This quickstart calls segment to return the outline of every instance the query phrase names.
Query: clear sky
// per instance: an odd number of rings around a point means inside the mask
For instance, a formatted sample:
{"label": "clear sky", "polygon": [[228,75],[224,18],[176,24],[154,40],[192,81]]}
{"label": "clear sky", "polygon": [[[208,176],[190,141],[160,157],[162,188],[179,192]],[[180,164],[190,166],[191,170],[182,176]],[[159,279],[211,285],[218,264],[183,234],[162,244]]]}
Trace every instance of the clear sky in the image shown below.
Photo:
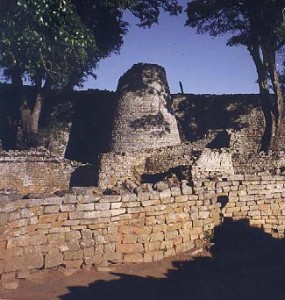
{"label": "clear sky", "polygon": [[242,47],[230,47],[226,46],[226,36],[213,38],[205,34],[201,35],[196,34],[194,30],[184,26],[186,18],[186,13],[176,17],[163,12],[160,17],[159,21],[159,25],[155,25],[149,29],[143,29],[136,26],[137,20],[129,13],[125,13],[125,18],[131,25],[127,34],[124,39],[124,44],[119,55],[114,54],[108,58],[100,62],[99,68],[96,72],[98,76],[97,80],[90,79],[85,82],[84,89],[95,88],[101,89],[116,90],[118,81],[121,75],[130,68],[133,64],[141,62],[146,63],[155,63],[163,66],[166,70],[171,93],[176,93],[180,91],[179,84],[179,80],[183,82],[184,92],[198,94],[224,94],[247,93],[258,93],[258,86],[256,83],[257,76],[254,64],[246,48]]}

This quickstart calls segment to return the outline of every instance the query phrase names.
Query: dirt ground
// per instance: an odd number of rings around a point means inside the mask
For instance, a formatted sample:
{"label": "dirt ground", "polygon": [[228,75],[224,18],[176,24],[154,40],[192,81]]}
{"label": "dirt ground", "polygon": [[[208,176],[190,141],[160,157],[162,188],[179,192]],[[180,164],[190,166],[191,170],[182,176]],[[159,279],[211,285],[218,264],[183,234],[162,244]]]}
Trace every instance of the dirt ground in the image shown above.
{"label": "dirt ground", "polygon": [[0,299],[34,300],[67,299],[102,299],[110,300],[141,299],[152,300],[161,299],[228,300],[243,299],[258,300],[262,299],[266,300],[285,299],[285,239],[275,239],[258,229],[249,227],[246,221],[234,221],[227,219],[222,226],[216,228],[213,240],[214,244],[208,252],[201,253],[199,256],[193,257],[188,253],[154,263],[134,264],[111,266],[112,270],[108,272],[88,271],[83,270],[67,278],[56,270],[36,273],[27,280],[21,280],[17,290],[6,290],[0,289]]}

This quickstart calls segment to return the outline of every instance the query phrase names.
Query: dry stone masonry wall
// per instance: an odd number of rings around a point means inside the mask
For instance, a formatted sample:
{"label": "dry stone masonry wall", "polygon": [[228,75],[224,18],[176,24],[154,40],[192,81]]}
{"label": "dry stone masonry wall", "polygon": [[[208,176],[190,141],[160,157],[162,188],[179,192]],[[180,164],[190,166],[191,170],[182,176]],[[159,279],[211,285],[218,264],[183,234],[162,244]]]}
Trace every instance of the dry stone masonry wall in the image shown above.
{"label": "dry stone masonry wall", "polygon": [[[94,194],[92,189],[85,189],[84,193],[68,194],[62,197],[9,201],[1,201],[0,226],[0,270],[2,282],[13,281],[17,278],[26,278],[32,272],[40,269],[61,268],[67,275],[85,266],[106,266],[110,263],[147,262],[156,261],[182,252],[202,248],[206,237],[210,236],[214,227],[222,223],[223,217],[230,217],[234,219],[248,219],[250,224],[261,228],[275,237],[284,237],[285,221],[284,197],[285,180],[283,176],[264,173],[253,175],[232,175],[225,177],[218,176],[214,177],[208,173],[193,173],[192,182],[185,182],[158,190],[150,190],[146,192],[99,196]],[[226,200],[221,208],[221,197]]]}
{"label": "dry stone masonry wall", "polygon": [[30,150],[32,151],[4,151],[0,152],[0,191],[11,190],[20,194],[35,193],[52,193],[59,190],[65,190],[69,189],[71,174],[75,168],[70,161],[55,156],[51,156],[49,151]]}
{"label": "dry stone masonry wall", "polygon": [[[179,130],[182,141],[196,142],[204,140],[206,135],[213,134],[213,143],[209,143],[211,148],[218,148],[227,147],[231,149],[245,154],[253,152],[256,153],[259,149],[265,126],[265,122],[261,106],[261,96],[252,94],[246,95],[211,95],[177,94],[172,96],[174,113],[178,121]],[[279,144],[281,149],[285,146],[283,142]]]}
{"label": "dry stone masonry wall", "polygon": [[171,112],[171,98],[164,68],[158,65],[146,64],[136,64],[120,78],[117,91],[119,95],[118,110],[114,125],[111,148],[115,152],[128,152],[145,149],[156,148],[175,145],[180,143],[180,139],[177,126],[176,120],[174,116]]}

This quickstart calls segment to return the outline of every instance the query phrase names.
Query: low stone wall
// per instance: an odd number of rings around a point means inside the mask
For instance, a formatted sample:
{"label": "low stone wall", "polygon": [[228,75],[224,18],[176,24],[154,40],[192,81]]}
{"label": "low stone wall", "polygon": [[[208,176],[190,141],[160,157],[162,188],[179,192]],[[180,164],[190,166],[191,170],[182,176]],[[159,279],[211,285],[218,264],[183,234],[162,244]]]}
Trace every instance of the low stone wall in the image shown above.
{"label": "low stone wall", "polygon": [[106,266],[110,263],[147,262],[155,261],[193,249],[201,248],[206,239],[211,236],[213,228],[222,222],[223,216],[235,219],[248,219],[250,225],[259,227],[278,238],[284,237],[285,221],[285,177],[262,173],[255,175],[232,175],[225,177],[213,177],[206,173],[193,173],[193,181],[189,183],[184,181],[179,185],[168,188],[161,191],[153,190],[136,194],[128,193],[120,195],[94,195],[92,189],[86,189],[84,194],[69,194],[62,197],[11,201],[0,201],[0,270],[2,282],[7,282],[26,277],[35,270],[60,267],[69,274],[84,266]]}
{"label": "low stone wall", "polygon": [[70,161],[50,155],[49,151],[39,151],[35,150],[33,151],[4,151],[0,152],[0,191],[8,189],[22,194],[33,193],[52,193],[59,190],[65,190],[69,189],[71,174],[74,169]]}
{"label": "low stone wall", "polygon": [[1,201],[0,228],[0,272],[4,281],[24,277],[34,270],[63,266],[69,271],[79,268],[84,265],[105,265],[109,262],[146,262],[155,261],[201,246],[205,233],[212,230],[219,222],[218,205],[208,199],[204,199],[193,193],[193,189],[184,183],[182,187],[176,186],[160,192],[156,191],[132,194],[97,196],[93,195],[90,189],[86,195],[67,195],[60,197],[41,199],[20,200],[11,202]]}
{"label": "low stone wall", "polygon": [[220,149],[215,151],[210,149],[205,149],[194,165],[196,172],[200,173],[207,172],[215,174],[223,174],[224,176],[229,175],[233,175],[235,172],[233,164],[232,155],[232,151],[231,151],[227,149]]}
{"label": "low stone wall", "polygon": [[121,185],[125,180],[130,179],[134,181],[139,180],[144,171],[146,159],[144,152],[126,153],[122,154],[118,153],[110,152],[105,154],[101,155],[100,160],[99,177],[98,186],[104,190],[109,189],[117,185]]}
{"label": "low stone wall", "polygon": [[116,185],[119,185],[126,180],[139,181],[143,174],[154,174],[163,173],[180,166],[190,166],[195,162],[202,152],[200,148],[194,143],[183,143],[183,144],[155,149],[149,149],[149,150],[120,153],[110,152],[102,155],[100,161],[99,181],[99,185],[102,189],[111,188]]}

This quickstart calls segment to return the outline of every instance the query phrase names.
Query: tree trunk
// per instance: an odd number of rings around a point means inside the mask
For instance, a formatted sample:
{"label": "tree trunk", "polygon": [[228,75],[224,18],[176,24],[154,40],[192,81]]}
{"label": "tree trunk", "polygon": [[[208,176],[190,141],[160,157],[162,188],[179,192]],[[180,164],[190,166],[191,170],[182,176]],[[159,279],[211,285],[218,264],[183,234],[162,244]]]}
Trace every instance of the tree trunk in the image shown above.
{"label": "tree trunk", "polygon": [[38,91],[35,98],[33,105],[29,105],[28,101],[29,100],[25,99],[20,109],[23,128],[25,140],[28,146],[31,147],[37,147],[38,145],[38,132],[39,120],[41,112],[43,101],[43,97],[42,92]]}
{"label": "tree trunk", "polygon": [[275,99],[272,109],[272,113],[275,119],[274,122],[274,129],[273,134],[270,145],[270,149],[274,150],[278,150],[280,142],[282,131],[282,127],[284,116],[284,100],[280,82],[279,78],[279,74],[276,68],[276,64],[275,51],[268,45],[264,46],[264,55],[266,58],[271,81],[274,93]]}
{"label": "tree trunk", "polygon": [[258,41],[257,43],[253,44],[252,47],[248,48],[249,52],[252,57],[255,64],[258,77],[258,81],[261,98],[261,103],[264,116],[265,120],[265,127],[260,147],[260,151],[268,152],[270,148],[272,141],[273,136],[275,136],[276,118],[273,112],[273,107],[272,98],[269,92],[268,81],[267,71],[266,66],[262,58],[261,59],[260,48]]}

